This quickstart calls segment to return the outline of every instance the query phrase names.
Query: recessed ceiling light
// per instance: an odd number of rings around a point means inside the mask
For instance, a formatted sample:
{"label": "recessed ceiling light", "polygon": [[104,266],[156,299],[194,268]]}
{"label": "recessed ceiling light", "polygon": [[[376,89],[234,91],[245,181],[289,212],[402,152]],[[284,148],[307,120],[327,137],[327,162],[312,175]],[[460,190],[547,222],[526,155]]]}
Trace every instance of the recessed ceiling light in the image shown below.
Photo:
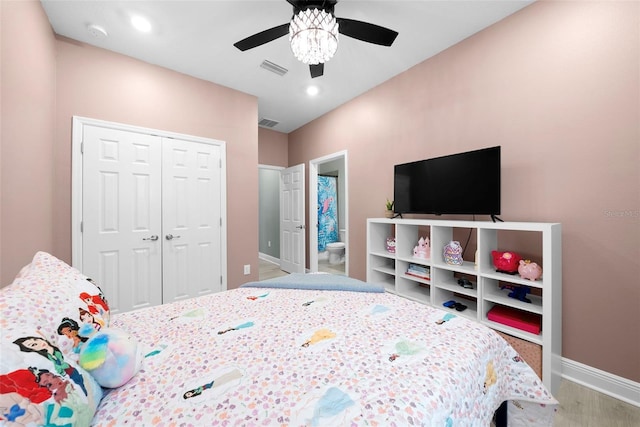
{"label": "recessed ceiling light", "polygon": [[151,25],[149,21],[145,18],[141,16],[137,15],[136,15],[131,18],[131,22],[135,29],[136,28],[138,31],[143,32],[150,32],[151,30]]}
{"label": "recessed ceiling light", "polygon": [[317,86],[310,86],[308,87],[307,87],[306,91],[309,96],[314,96],[318,94],[319,92],[319,90]]}

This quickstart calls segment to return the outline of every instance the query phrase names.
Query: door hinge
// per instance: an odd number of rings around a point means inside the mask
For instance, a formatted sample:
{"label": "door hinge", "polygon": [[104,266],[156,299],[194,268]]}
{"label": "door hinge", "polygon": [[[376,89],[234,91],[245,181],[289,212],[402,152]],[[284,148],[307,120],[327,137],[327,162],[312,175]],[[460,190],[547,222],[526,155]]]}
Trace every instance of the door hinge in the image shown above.
{"label": "door hinge", "polygon": [[84,148],[84,144],[82,141],[80,144],[80,150],[81,154],[83,154]]}
{"label": "door hinge", "polygon": [[219,159],[219,167],[221,170],[222,166],[222,159]]}
{"label": "door hinge", "polygon": [[223,282],[223,278],[224,277],[220,276],[220,283],[222,286]]}
{"label": "door hinge", "polygon": [[83,221],[81,221],[80,224],[80,232],[83,233]]}
{"label": "door hinge", "polygon": [[219,220],[220,226],[221,228],[223,224],[222,223],[222,219],[220,216],[220,222]]}

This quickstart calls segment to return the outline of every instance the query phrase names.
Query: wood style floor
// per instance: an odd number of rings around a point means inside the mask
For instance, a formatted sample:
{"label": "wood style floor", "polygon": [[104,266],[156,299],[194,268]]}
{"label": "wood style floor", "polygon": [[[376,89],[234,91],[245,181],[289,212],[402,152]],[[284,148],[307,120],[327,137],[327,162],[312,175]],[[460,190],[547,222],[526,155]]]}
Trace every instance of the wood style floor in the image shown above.
{"label": "wood style floor", "polygon": [[[562,379],[559,391],[555,397],[561,403],[555,419],[555,427],[640,427],[640,408],[598,392],[573,382]],[[280,270],[279,266],[268,261],[260,260],[259,279],[264,280],[288,274]],[[322,270],[322,264],[319,263],[319,270]]]}

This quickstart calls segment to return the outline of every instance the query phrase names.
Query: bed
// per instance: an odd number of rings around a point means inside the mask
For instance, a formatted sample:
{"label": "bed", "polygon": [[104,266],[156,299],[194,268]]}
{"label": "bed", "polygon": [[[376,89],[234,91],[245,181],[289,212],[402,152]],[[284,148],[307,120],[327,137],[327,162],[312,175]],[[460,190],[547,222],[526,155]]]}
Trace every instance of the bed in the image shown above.
{"label": "bed", "polygon": [[[325,426],[488,426],[501,403],[508,401],[508,425],[550,426],[558,404],[534,372],[498,334],[449,310],[438,310],[385,292],[377,286],[342,276],[322,275],[293,275],[266,281],[248,283],[237,289],[146,309],[110,315],[99,301],[107,299],[93,282],[51,255],[40,252],[11,285],[0,290],[2,342],[0,419],[7,425],[46,425],[145,426],[234,425]],[[80,323],[80,308],[93,313],[93,319],[104,322],[102,327],[127,331],[136,342],[139,368],[125,384],[104,390],[77,364],[79,340],[58,332],[64,318]],[[42,337],[54,350],[37,352],[20,349],[15,340],[24,337]],[[67,367],[56,371],[55,358],[64,359]],[[51,380],[57,371],[57,382],[39,380],[45,370]]]}

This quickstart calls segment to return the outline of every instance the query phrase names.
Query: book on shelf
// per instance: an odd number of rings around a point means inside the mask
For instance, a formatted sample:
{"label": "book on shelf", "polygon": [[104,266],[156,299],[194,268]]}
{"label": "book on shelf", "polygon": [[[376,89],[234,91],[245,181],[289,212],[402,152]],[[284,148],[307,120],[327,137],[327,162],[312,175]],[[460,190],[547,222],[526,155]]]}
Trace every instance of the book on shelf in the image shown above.
{"label": "book on shelf", "polygon": [[408,271],[404,274],[411,276],[422,279],[426,281],[430,281],[430,276],[427,276],[416,274]]}
{"label": "book on shelf", "polygon": [[430,280],[430,269],[428,266],[424,266],[416,264],[410,263],[406,272],[406,274],[426,280]]}

